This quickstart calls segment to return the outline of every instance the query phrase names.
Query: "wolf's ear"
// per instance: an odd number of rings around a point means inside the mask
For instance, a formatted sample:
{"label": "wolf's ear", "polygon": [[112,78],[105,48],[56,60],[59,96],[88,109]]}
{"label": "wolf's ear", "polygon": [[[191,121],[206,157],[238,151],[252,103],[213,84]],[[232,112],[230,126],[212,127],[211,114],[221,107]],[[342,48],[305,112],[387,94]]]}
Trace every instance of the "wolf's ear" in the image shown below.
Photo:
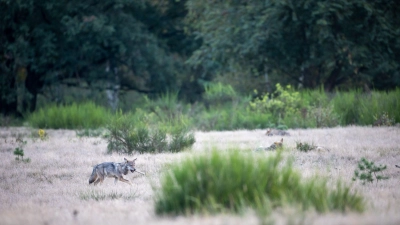
{"label": "wolf's ear", "polygon": [[132,160],[135,161],[138,159],[136,158],[134,159]]}
{"label": "wolf's ear", "polygon": [[129,160],[125,158],[124,157],[124,161],[127,162]]}

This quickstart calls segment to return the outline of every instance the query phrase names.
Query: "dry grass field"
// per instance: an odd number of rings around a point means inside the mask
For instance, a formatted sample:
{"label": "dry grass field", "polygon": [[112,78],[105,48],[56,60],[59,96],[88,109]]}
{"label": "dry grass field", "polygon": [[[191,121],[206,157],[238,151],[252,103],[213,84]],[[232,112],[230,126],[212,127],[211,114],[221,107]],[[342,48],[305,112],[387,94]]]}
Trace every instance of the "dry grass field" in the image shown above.
{"label": "dry grass field", "polygon": [[[106,155],[107,142],[101,138],[79,138],[73,130],[46,130],[49,139],[43,141],[31,136],[38,131],[28,128],[0,128],[0,224],[120,224],[124,223],[135,224],[257,224],[263,223],[276,224],[400,224],[400,168],[395,168],[396,164],[400,165],[400,127],[339,127],[327,129],[288,130],[291,136],[284,137],[285,154],[294,157],[294,165],[305,177],[317,174],[333,181],[340,179],[349,184],[366,199],[366,210],[363,214],[353,213],[337,213],[319,214],[313,211],[301,212],[291,209],[278,209],[265,220],[261,220],[255,213],[250,211],[242,215],[202,215],[170,217],[156,215],[154,209],[154,192],[152,187],[159,185],[160,174],[168,164],[177,163],[187,155],[209,150],[214,147],[223,150],[235,147],[248,151],[261,146],[267,147],[274,142],[280,140],[279,136],[265,136],[265,130],[222,132],[195,132],[196,142],[191,150],[180,153],[146,154],[130,156],[114,154]],[[108,161],[122,162],[124,157],[132,159],[137,157],[136,165],[137,169],[146,173],[145,176],[135,173],[130,173],[125,177],[133,182],[132,186],[119,182],[114,186],[114,179],[107,178],[103,184],[96,186],[88,186],[88,179],[95,164]],[[376,183],[363,185],[359,182],[352,182],[353,173],[361,156],[378,164],[388,165],[383,174],[391,178]],[[16,162],[13,152],[18,145],[16,140],[19,135],[28,143],[24,146],[25,158],[30,158],[30,163]],[[305,153],[295,150],[296,141],[314,143],[322,148]],[[275,154],[269,152],[259,154]]]}

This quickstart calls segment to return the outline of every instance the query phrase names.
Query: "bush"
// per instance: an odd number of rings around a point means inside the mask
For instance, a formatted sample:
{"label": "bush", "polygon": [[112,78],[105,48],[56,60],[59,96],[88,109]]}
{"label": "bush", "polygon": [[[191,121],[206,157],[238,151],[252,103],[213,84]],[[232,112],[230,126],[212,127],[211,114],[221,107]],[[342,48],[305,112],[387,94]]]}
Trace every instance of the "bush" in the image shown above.
{"label": "bush", "polygon": [[273,95],[268,93],[259,98],[256,99],[249,103],[251,110],[260,113],[269,113],[276,117],[284,118],[286,114],[293,114],[299,111],[303,106],[303,101],[301,100],[300,93],[295,91],[289,84],[286,88],[282,87],[279,83],[276,86],[276,90]]}
{"label": "bush", "polygon": [[374,177],[377,183],[380,179],[381,180],[389,179],[389,177],[381,175],[377,175],[378,172],[380,172],[384,171],[387,167],[388,166],[384,165],[377,166],[371,161],[366,160],[368,159],[362,158],[361,159],[358,163],[357,169],[354,172],[354,176],[352,180],[355,181],[358,179],[361,181],[364,186],[366,182],[368,182],[372,183],[374,181]]}
{"label": "bush", "polygon": [[310,143],[305,142],[301,142],[300,141],[296,142],[296,149],[303,152],[307,152],[313,150],[317,148],[318,147],[313,144],[315,143],[308,144]]}
{"label": "bush", "polygon": [[[135,151],[142,153],[154,153],[167,151],[178,152],[193,145],[195,141],[194,136],[184,124],[181,124],[181,120],[171,121],[167,124],[157,120],[157,116],[153,113],[148,114],[138,109],[135,114],[123,114],[120,112],[116,114],[107,126],[108,134],[106,138],[108,139],[108,152],[110,153],[114,152],[131,154]],[[170,138],[168,139],[167,134],[169,133]]]}
{"label": "bush", "polygon": [[346,187],[338,182],[335,189],[329,190],[326,180],[315,177],[305,180],[292,167],[290,163],[283,164],[281,153],[269,157],[246,153],[231,149],[226,152],[214,151],[198,156],[193,156],[182,160],[179,164],[173,165],[162,176],[160,189],[156,192],[155,209],[157,214],[178,214],[230,212],[239,212],[248,207],[258,210],[267,210],[287,204],[299,206],[303,209],[313,208],[319,212],[325,212],[335,210],[344,212],[348,210],[363,211],[363,200],[359,195],[350,193],[350,188]]}
{"label": "bush", "polygon": [[379,116],[374,116],[374,120],[373,126],[393,126],[395,124],[395,120],[391,117],[385,112],[384,112]]}
{"label": "bush", "polygon": [[91,102],[79,104],[74,103],[70,105],[64,106],[53,105],[45,107],[34,112],[28,117],[28,121],[31,126],[38,128],[68,129],[72,129],[97,128],[105,126],[110,115],[110,114],[105,108],[98,106]]}
{"label": "bush", "polygon": [[170,137],[171,135],[169,143],[168,148],[169,152],[178,152],[191,146],[195,143],[195,139],[194,134],[189,132],[186,127],[182,126],[176,126],[175,128],[171,130]]}
{"label": "bush", "polygon": [[224,104],[232,102],[238,98],[239,96],[236,92],[231,85],[225,85],[219,82],[215,83],[216,82],[208,82],[204,84],[205,93],[203,95],[204,100],[209,104],[216,105],[224,105]]}

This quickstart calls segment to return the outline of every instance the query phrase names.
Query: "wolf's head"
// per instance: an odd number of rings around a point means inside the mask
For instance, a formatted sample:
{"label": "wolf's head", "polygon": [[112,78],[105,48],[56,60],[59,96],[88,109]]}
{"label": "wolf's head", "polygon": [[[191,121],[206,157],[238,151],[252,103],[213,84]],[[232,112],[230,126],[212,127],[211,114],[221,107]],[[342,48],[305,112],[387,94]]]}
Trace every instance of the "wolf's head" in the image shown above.
{"label": "wolf's head", "polygon": [[136,157],[133,161],[132,159],[131,161],[125,158],[124,157],[125,163],[125,165],[127,169],[133,173],[136,169],[135,168],[135,162],[137,159]]}

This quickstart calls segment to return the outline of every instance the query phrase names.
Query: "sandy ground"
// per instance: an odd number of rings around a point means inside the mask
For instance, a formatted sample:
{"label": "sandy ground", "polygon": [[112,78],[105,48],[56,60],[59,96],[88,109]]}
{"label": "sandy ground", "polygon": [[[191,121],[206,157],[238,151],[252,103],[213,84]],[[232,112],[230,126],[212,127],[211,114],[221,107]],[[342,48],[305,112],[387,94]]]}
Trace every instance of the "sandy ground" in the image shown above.
{"label": "sandy ground", "polygon": [[[180,153],[146,154],[129,156],[116,154],[106,154],[107,144],[103,138],[78,138],[75,131],[67,130],[46,130],[49,139],[43,141],[32,136],[37,130],[23,128],[0,128],[0,224],[120,224],[124,223],[145,224],[298,224],[400,224],[400,169],[395,167],[395,164],[400,165],[400,127],[341,127],[326,129],[311,129],[289,130],[290,136],[284,137],[285,154],[294,158],[294,165],[305,177],[317,174],[334,181],[340,179],[349,184],[366,198],[367,209],[363,214],[351,213],[337,213],[319,214],[311,211],[304,213],[289,209],[278,209],[270,216],[261,219],[250,211],[242,215],[204,215],[169,217],[156,215],[154,211],[154,194],[153,187],[158,187],[160,174],[168,163],[178,163],[185,156],[208,150],[215,147],[222,150],[228,150],[233,147],[247,151],[261,147],[266,147],[279,140],[279,136],[265,136],[265,130],[218,132],[195,132],[196,142],[191,150]],[[108,161],[122,162],[124,157],[131,159],[137,158],[136,165],[138,170],[146,172],[145,176],[136,173],[125,176],[132,181],[133,187],[119,181],[115,186],[113,179],[108,179],[100,186],[88,186],[88,179],[95,164]],[[387,165],[384,175],[389,176],[390,179],[363,186],[358,182],[350,182],[358,161],[362,156],[379,164]],[[12,151],[20,144],[15,140],[19,137],[28,143],[23,147],[26,158],[30,158],[31,162],[25,163],[16,161]],[[305,154],[295,149],[296,141],[309,142],[321,147]],[[108,196],[118,194],[118,199],[108,199],[97,201],[86,197],[95,195]],[[268,151],[260,154],[274,154]]]}

